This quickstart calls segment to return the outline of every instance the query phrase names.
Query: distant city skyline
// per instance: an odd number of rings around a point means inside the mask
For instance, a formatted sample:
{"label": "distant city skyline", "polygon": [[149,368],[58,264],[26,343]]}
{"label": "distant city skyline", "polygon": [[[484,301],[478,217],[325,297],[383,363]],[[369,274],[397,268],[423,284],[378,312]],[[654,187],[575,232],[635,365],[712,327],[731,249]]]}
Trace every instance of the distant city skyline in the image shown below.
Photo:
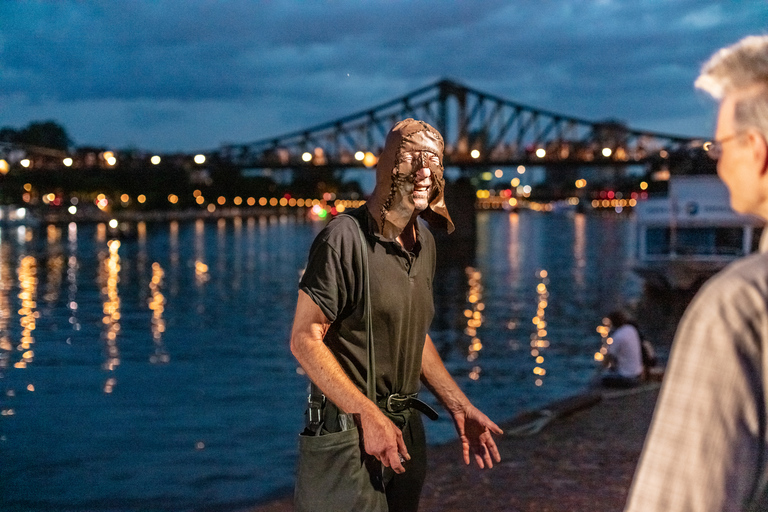
{"label": "distant city skyline", "polygon": [[618,119],[632,128],[686,136],[711,136],[717,105],[692,87],[701,65],[715,50],[751,34],[765,33],[768,3],[762,0],[724,2],[693,0],[663,2],[602,0],[504,2],[500,0],[452,2],[428,1],[324,1],[308,3],[281,0],[212,2],[208,0],[63,1],[5,0],[0,8],[0,127],[22,128],[31,122],[53,120],[65,127],[76,146],[132,147],[159,152],[210,150],[229,143],[244,143],[310,127],[380,104],[445,78],[506,99],[569,116],[591,120]]}

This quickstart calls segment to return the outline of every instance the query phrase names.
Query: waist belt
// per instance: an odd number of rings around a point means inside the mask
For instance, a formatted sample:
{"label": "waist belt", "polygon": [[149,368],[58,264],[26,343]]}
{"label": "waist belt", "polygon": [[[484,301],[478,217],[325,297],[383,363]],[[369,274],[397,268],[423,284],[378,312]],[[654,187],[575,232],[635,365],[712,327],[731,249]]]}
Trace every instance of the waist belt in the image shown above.
{"label": "waist belt", "polygon": [[380,400],[376,403],[380,408],[391,413],[398,413],[408,409],[416,409],[424,414],[433,421],[438,419],[438,414],[435,410],[422,400],[418,399],[416,394],[408,395],[392,394],[385,398]]}

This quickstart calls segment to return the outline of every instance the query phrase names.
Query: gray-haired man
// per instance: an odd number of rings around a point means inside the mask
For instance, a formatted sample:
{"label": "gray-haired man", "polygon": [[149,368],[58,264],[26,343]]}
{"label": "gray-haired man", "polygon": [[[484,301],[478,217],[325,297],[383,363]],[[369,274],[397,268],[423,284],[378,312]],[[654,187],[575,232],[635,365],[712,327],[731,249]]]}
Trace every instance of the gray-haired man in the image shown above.
{"label": "gray-haired man", "polygon": [[[634,512],[716,511],[768,510],[765,485],[768,474],[768,442],[766,438],[768,399],[768,231],[764,231],[759,253],[746,257],[731,265],[705,284],[684,314],[676,335],[664,383],[625,510]],[[718,174],[730,191],[731,206],[737,211],[768,219],[768,36],[752,36],[719,51],[705,65],[695,85],[720,101],[715,140],[704,148],[718,161]]]}

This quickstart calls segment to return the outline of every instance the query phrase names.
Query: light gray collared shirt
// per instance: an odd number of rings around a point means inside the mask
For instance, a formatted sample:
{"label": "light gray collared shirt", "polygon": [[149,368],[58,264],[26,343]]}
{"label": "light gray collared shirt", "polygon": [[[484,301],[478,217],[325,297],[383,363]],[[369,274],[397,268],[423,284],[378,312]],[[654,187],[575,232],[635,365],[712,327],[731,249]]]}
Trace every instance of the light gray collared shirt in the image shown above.
{"label": "light gray collared shirt", "polygon": [[765,470],[768,457],[768,444],[766,440],[768,363],[768,228],[760,240],[760,252],[738,260],[709,280],[698,293],[684,314],[677,331],[663,385],[626,507],[626,512],[725,511],[740,511],[750,504]]}

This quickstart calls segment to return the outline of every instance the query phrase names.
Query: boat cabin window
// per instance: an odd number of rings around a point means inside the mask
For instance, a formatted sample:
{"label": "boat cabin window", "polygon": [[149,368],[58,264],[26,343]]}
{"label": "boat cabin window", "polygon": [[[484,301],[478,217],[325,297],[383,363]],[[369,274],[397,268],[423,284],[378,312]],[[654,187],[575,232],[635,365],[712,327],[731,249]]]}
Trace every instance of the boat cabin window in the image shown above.
{"label": "boat cabin window", "polygon": [[676,228],[675,233],[675,241],[670,227],[649,227],[646,232],[646,254],[651,255],[661,255],[673,253],[680,255],[739,255],[743,253],[743,242],[744,232],[742,227],[713,227],[691,228]]}

